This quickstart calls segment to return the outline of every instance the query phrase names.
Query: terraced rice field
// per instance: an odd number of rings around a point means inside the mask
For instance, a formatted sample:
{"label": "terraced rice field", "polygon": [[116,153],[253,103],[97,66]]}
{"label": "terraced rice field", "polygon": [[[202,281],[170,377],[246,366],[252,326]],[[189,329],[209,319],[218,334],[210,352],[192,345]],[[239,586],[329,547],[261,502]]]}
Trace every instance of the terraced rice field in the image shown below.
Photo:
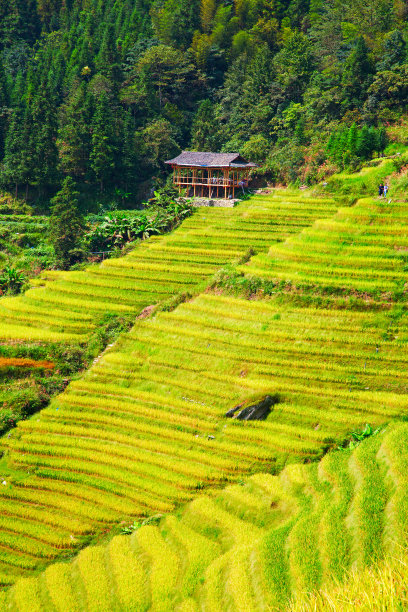
{"label": "terraced rice field", "polygon": [[30,244],[35,244],[41,239],[48,227],[48,217],[36,215],[37,216],[10,214],[0,214],[0,238],[11,237],[15,240],[26,245]]}
{"label": "terraced rice field", "polygon": [[[406,343],[408,338],[408,322],[402,317],[392,337],[383,335],[389,328],[388,315],[300,308],[208,295],[203,295],[171,313],[161,313],[149,321],[139,321],[82,379],[75,381],[36,417],[21,423],[3,443],[8,450],[8,463],[15,471],[0,490],[0,507],[6,514],[0,540],[0,581],[6,584],[84,543],[84,538],[120,521],[171,510],[196,496],[198,490],[241,480],[243,475],[261,471],[278,472],[287,462],[316,459],[353,429],[368,422],[376,426],[406,411],[408,383]],[[265,422],[245,422],[224,418],[225,412],[241,401],[267,393],[278,394],[280,400]]]}
{"label": "terraced rice field", "polygon": [[257,474],[240,483],[229,486],[222,491],[199,496],[176,515],[169,515],[156,522],[141,527],[130,536],[117,536],[106,545],[86,548],[72,563],[51,565],[41,576],[19,580],[7,593],[0,593],[1,608],[21,612],[74,612],[81,610],[92,612],[147,610],[194,612],[198,610],[252,612],[289,609],[291,601],[309,591],[342,579],[350,568],[361,569],[394,554],[407,544],[408,426],[404,423],[395,423],[352,451],[331,452],[318,464],[291,464],[279,475]]}
{"label": "terraced rice field", "polygon": [[333,200],[315,200],[306,197],[301,200],[287,196],[259,196],[232,209],[208,208],[200,210],[169,236],[155,237],[140,244],[129,256],[110,260],[81,272],[45,272],[37,284],[21,297],[0,299],[0,340],[18,340],[52,342],[84,342],[97,323],[98,318],[107,311],[114,314],[133,313],[137,315],[144,307],[158,303],[182,291],[194,289],[226,263],[239,259],[251,248],[264,253],[271,244],[301,230],[318,219],[333,215],[336,209]]}
{"label": "terraced rice field", "polygon": [[313,226],[290,238],[285,243],[272,245],[267,254],[259,254],[240,269],[246,273],[281,282],[285,282],[300,288],[313,288],[319,291],[358,292],[376,296],[384,294],[401,294],[407,282],[408,246],[408,203],[366,198],[361,200],[353,207],[340,209],[333,218],[317,221]]}
{"label": "terraced rice field", "polygon": [[36,405],[37,409],[45,403],[45,392],[40,382],[52,384],[55,380],[52,376],[54,372],[54,363],[50,360],[25,357],[9,357],[1,356],[2,347],[0,345],[0,434],[12,427],[21,418],[29,413],[29,406]]}
{"label": "terraced rice field", "polygon": [[12,267],[20,268],[22,264],[25,271],[30,271],[29,260],[33,269],[44,264],[47,259],[46,248],[35,249],[44,241],[44,236],[48,230],[48,218],[41,216],[22,215],[14,214],[0,214],[0,270],[12,260]]}

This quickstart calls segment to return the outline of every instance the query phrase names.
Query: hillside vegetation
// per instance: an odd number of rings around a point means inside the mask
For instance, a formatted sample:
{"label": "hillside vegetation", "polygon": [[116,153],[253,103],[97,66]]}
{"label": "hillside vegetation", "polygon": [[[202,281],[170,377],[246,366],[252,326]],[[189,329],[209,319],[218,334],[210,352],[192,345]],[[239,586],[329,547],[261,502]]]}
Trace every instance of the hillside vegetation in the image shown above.
{"label": "hillside vegetation", "polygon": [[[223,611],[229,609],[243,612],[276,609],[289,609],[292,596],[301,599],[305,593],[325,583],[326,589],[346,576],[352,566],[367,582],[373,574],[362,570],[372,563],[380,564],[386,555],[398,555],[406,544],[407,518],[406,507],[408,426],[400,423],[390,426],[352,451],[346,450],[329,453],[319,464],[287,466],[279,476],[260,474],[207,496],[200,495],[179,513],[134,526],[134,534],[114,537],[107,545],[86,548],[72,563],[51,565],[40,577],[20,580],[8,593],[1,594],[4,608],[23,612],[53,610],[64,612],[87,611],[138,610]],[[387,600],[386,592],[376,589],[377,599],[372,600],[368,592],[365,606],[361,589],[372,590],[371,581],[353,587],[354,602],[360,610],[378,610],[383,603],[406,605],[404,585],[387,582],[383,577],[383,584],[388,585],[392,596]],[[352,609],[344,606],[352,597],[351,593],[337,599],[330,598],[330,589],[325,601],[315,608],[313,600],[294,609]],[[406,566],[394,567],[394,580],[406,575]],[[338,603],[338,608],[329,607],[333,601]]]}
{"label": "hillside vegetation", "polygon": [[[335,202],[329,199],[316,202],[307,198],[300,202],[288,200],[285,196],[270,199],[259,196],[233,209],[201,209],[171,235],[155,237],[141,244],[126,257],[106,260],[102,265],[94,266],[83,272],[70,272],[48,271],[43,273],[39,280],[34,280],[35,287],[26,292],[24,296],[1,299],[0,305],[1,321],[0,328],[0,340],[37,340],[55,342],[85,341],[102,313],[122,314],[127,313],[138,314],[144,307],[156,304],[180,292],[191,290],[201,282],[211,277],[220,267],[245,255],[250,248],[265,252],[271,243],[281,240],[307,226],[323,216],[330,216],[335,210]],[[50,307],[55,314],[49,318]]]}
{"label": "hillside vegetation", "polygon": [[[7,612],[216,612],[400,610],[407,609],[408,399],[408,272],[407,3],[402,0],[11,0],[0,4],[0,610]],[[166,161],[184,150],[236,152],[257,165],[250,176],[257,193],[232,208],[193,208],[182,198],[176,201]],[[266,409],[259,419],[242,419],[254,405]],[[381,181],[390,185],[387,199],[375,196]]]}
{"label": "hillside vegetation", "polygon": [[288,286],[301,288],[319,293],[352,294],[375,298],[382,298],[385,302],[404,294],[407,276],[408,252],[408,239],[406,231],[408,220],[408,203],[402,202],[365,198],[359,200],[355,206],[340,209],[334,217],[319,221],[309,228],[283,243],[272,246],[267,254],[261,254],[251,259],[250,263],[240,267],[243,272],[280,282],[286,282]]}
{"label": "hillside vegetation", "polygon": [[[407,390],[406,357],[396,342],[381,339],[381,322],[369,314],[339,312],[335,315],[310,309],[280,308],[276,305],[204,295],[172,313],[158,315],[150,321],[139,323],[81,379],[75,382],[35,418],[25,422],[4,441],[9,466],[18,471],[0,491],[5,507],[14,499],[14,519],[27,517],[27,508],[34,503],[42,508],[46,520],[56,521],[60,528],[34,542],[26,536],[36,537],[37,525],[24,522],[27,528],[0,535],[8,550],[3,552],[2,561],[28,570],[45,558],[50,559],[78,544],[85,528],[71,523],[66,512],[79,513],[88,533],[97,532],[105,525],[138,516],[168,511],[191,498],[199,489],[241,479],[244,474],[261,471],[276,472],[288,461],[318,459],[327,450],[343,441],[352,427],[363,429],[366,421],[378,426],[403,413]],[[246,422],[225,419],[224,414],[235,405],[267,393],[276,393],[278,402],[265,422]],[[407,338],[407,328],[400,322],[400,336]],[[78,540],[69,536],[77,531]]]}
{"label": "hillside vegetation", "polygon": [[[169,236],[148,239],[128,255],[79,272],[46,272],[41,280],[47,286],[30,289],[23,297],[1,299],[0,305],[13,321],[11,341],[26,341],[24,334],[58,333],[61,346],[70,341],[71,330],[63,322],[74,315],[83,327],[79,341],[87,345],[104,305],[115,314],[125,311],[134,320],[146,305],[159,305],[155,315],[138,321],[78,379],[35,417],[22,422],[1,441],[6,454],[0,466],[3,485],[0,490],[0,505],[4,514],[0,539],[0,578],[3,585],[16,585],[2,596],[11,611],[36,606],[42,610],[106,609],[259,610],[300,604],[309,592],[348,578],[348,569],[359,571],[384,562],[405,543],[405,423],[391,423],[405,416],[408,385],[406,373],[408,326],[405,305],[404,263],[406,212],[404,202],[362,198],[353,206],[339,209],[336,201],[291,191],[257,196],[233,209],[201,209]],[[270,413],[264,421],[242,421],[224,416],[232,408],[253,403],[268,395],[274,397]],[[101,544],[85,549],[72,564],[52,565],[38,577],[32,576],[53,561],[69,558],[82,547],[97,540]],[[57,318],[46,326],[45,308],[55,309]],[[122,535],[102,544],[100,537],[122,531],[133,535]],[[304,282],[296,282],[298,269],[309,273]],[[283,254],[296,251],[296,266]],[[368,273],[373,267],[378,270],[375,280]]]}
{"label": "hillside vegetation", "polygon": [[[83,271],[47,271],[30,281],[32,288],[23,295],[2,297],[0,304],[0,357],[11,359],[47,360],[55,364],[53,377],[48,372],[46,381],[39,368],[17,365],[11,360],[9,368],[0,370],[0,389],[2,404],[0,411],[0,428],[5,430],[46,404],[52,395],[64,388],[71,376],[89,366],[93,359],[126,328],[145,307],[157,305],[169,299],[177,301],[177,297],[197,292],[219,268],[230,262],[248,259],[251,248],[265,252],[269,245],[313,223],[318,216],[331,215],[335,209],[334,200],[328,199],[318,205],[307,199],[303,203],[287,202],[285,197],[276,196],[273,201],[259,197],[234,209],[210,209],[199,211],[172,234],[159,236],[142,243],[127,256],[108,260],[101,265],[93,265]],[[13,230],[20,229],[22,238],[26,242],[33,237],[26,229],[38,225],[39,216],[26,216],[23,223],[15,221],[16,216],[8,215],[5,227],[13,226]],[[36,257],[31,249],[26,249],[23,256],[31,262]],[[251,227],[251,238],[245,231]]]}
{"label": "hillside vegetation", "polygon": [[83,211],[100,211],[100,205],[125,202],[133,206],[151,192],[151,188],[166,181],[165,160],[174,157],[181,149],[238,151],[262,166],[258,174],[272,181],[315,183],[337,170],[354,169],[387,147],[385,124],[398,124],[404,113],[408,88],[406,3],[401,0],[206,0],[13,0],[0,6],[0,186],[33,202],[38,211],[48,210],[50,200],[69,176],[81,191],[80,206]]}

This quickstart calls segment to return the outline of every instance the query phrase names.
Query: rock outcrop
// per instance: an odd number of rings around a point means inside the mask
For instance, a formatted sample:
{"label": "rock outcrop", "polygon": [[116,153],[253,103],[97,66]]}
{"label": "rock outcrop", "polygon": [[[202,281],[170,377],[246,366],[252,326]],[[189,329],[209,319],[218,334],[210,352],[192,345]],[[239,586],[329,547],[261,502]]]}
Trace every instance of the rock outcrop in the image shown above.
{"label": "rock outcrop", "polygon": [[246,402],[240,404],[228,411],[225,415],[228,418],[233,418],[241,420],[265,420],[270,413],[273,406],[280,401],[279,395],[267,395],[258,401]]}

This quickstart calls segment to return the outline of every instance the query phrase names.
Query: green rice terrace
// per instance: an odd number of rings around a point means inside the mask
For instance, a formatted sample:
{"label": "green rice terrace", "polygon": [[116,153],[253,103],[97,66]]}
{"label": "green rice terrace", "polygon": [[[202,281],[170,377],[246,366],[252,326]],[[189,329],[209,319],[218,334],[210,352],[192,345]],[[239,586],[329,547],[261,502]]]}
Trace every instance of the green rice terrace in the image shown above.
{"label": "green rice terrace", "polygon": [[281,282],[285,282],[293,286],[324,291],[351,292],[365,294],[369,296],[383,296],[403,292],[407,277],[408,263],[408,203],[365,198],[359,200],[355,206],[340,209],[334,217],[317,221],[313,226],[290,238],[286,242],[271,246],[267,254],[259,254],[246,265],[241,268],[246,273]]}
{"label": "green rice terrace", "polygon": [[[0,298],[0,338],[4,351],[30,343],[38,348],[38,359],[25,366],[53,370],[40,351],[50,344],[87,346],[105,314],[129,316],[134,326],[96,358],[91,368],[73,381],[46,406],[2,436],[0,470],[0,609],[32,612],[119,611],[243,611],[313,609],[306,596],[322,587],[330,589],[348,578],[350,570],[361,571],[405,551],[407,530],[408,396],[406,287],[408,203],[364,197],[348,208],[341,199],[278,191],[255,196],[232,209],[201,208],[170,235],[147,239],[126,256],[76,272],[44,272],[22,296]],[[24,367],[10,352],[0,367]],[[265,407],[261,417],[246,421],[248,409]]]}
{"label": "green rice terrace", "polygon": [[[126,257],[107,260],[101,265],[90,267],[86,272],[44,272],[41,279],[32,282],[46,287],[34,287],[26,292],[24,297],[6,298],[0,301],[0,340],[37,340],[55,342],[85,341],[100,315],[105,312],[138,314],[143,308],[160,302],[182,291],[193,289],[200,283],[208,279],[222,266],[242,257],[251,247],[261,252],[267,250],[271,243],[280,241],[310,225],[318,218],[331,216],[336,209],[333,199],[318,201],[308,198],[301,201],[282,197],[267,198],[260,196],[233,209],[212,208],[200,210],[171,235],[152,238],[142,244]],[[50,308],[54,313],[50,319]]]}

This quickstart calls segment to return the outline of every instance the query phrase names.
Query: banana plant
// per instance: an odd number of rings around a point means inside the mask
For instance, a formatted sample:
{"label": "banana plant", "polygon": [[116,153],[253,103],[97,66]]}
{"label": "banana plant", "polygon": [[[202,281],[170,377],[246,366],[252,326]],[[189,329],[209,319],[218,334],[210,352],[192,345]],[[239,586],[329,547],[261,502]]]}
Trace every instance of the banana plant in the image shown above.
{"label": "banana plant", "polygon": [[20,271],[15,268],[8,266],[6,266],[2,272],[0,278],[0,288],[2,292],[9,292],[15,294],[19,292],[24,284],[26,279],[25,275]]}

